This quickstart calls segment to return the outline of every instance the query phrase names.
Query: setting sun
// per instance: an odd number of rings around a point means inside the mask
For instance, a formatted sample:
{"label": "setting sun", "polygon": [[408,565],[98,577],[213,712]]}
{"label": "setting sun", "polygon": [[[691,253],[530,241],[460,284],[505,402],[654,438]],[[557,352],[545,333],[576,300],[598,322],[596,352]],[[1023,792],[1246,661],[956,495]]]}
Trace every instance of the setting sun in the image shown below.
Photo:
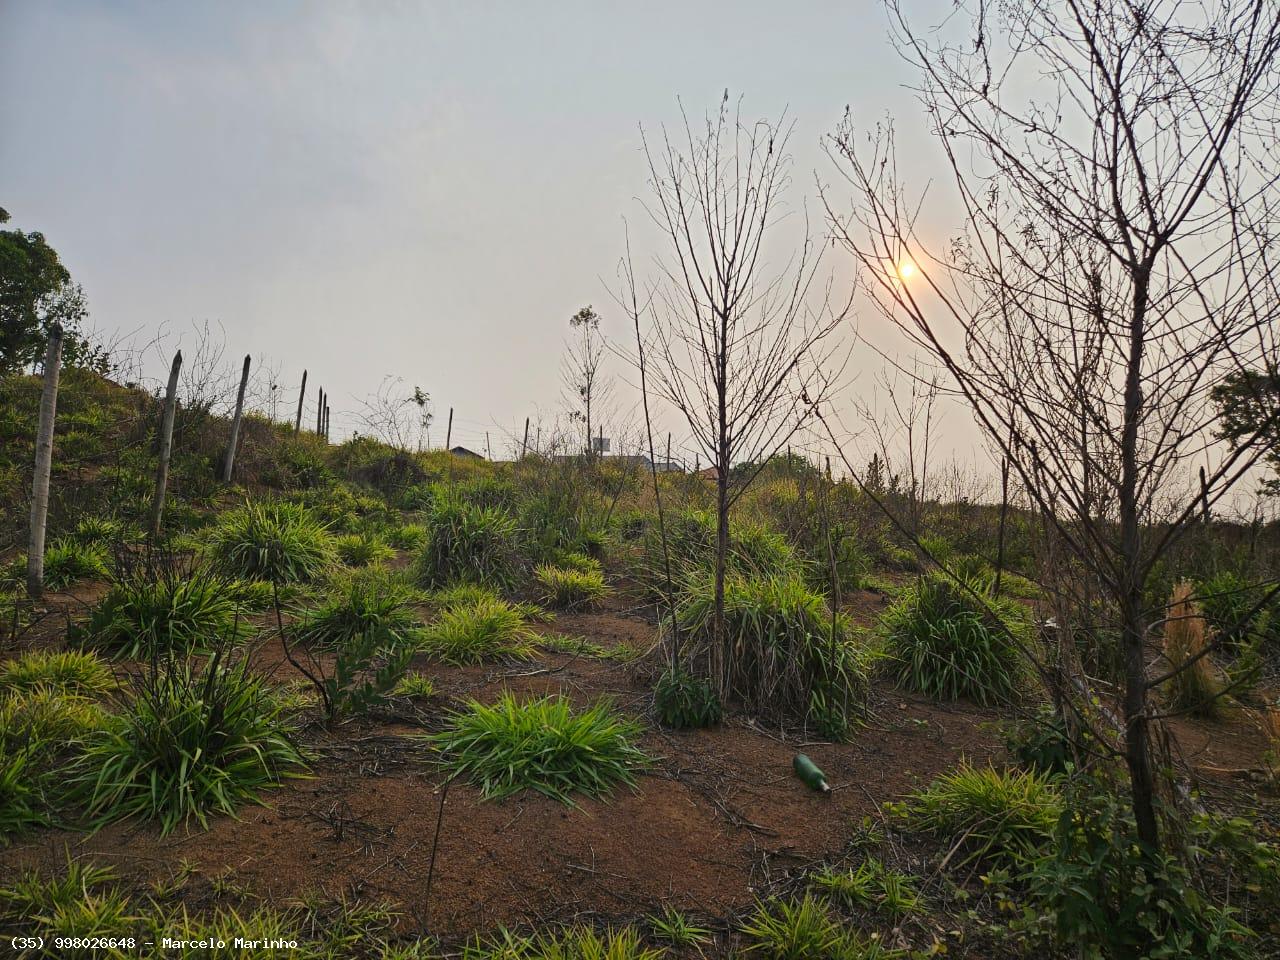
{"label": "setting sun", "polygon": [[908,279],[914,274],[916,267],[912,261],[908,259],[903,259],[897,266],[896,271],[899,278],[904,281]]}

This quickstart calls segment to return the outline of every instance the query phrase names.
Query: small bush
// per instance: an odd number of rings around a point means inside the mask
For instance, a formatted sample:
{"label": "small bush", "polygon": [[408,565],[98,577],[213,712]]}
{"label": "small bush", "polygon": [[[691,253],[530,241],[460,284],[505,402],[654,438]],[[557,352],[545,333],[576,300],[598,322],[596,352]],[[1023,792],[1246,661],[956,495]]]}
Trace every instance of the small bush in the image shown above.
{"label": "small bush", "polygon": [[[724,616],[729,669],[729,691],[749,709],[765,715],[808,716],[817,692],[823,705],[836,705],[850,723],[864,712],[868,690],[870,652],[850,642],[848,621],[842,614],[833,617],[824,599],[809,589],[800,578],[745,578],[734,576],[726,579]],[[713,644],[714,588],[709,578],[690,584],[678,612],[685,636],[705,645]]]}
{"label": "small bush", "polygon": [[382,563],[393,558],[395,554],[394,550],[379,539],[367,533],[342,535],[334,539],[335,550],[342,563],[351,567],[363,567],[371,564]]}
{"label": "small bush", "polygon": [[417,618],[408,605],[411,599],[407,590],[387,578],[351,577],[342,582],[315,607],[300,612],[292,628],[294,633],[302,642],[320,647],[343,649],[360,637],[369,637],[378,649],[410,645],[414,642],[419,625]]}
{"label": "small bush", "polygon": [[956,582],[941,575],[930,575],[909,590],[887,611],[882,620],[888,654],[894,662],[896,681],[905,688],[923,693],[941,701],[966,698],[987,706],[1014,700],[1023,686],[1025,671],[1020,646],[1030,643],[1031,633],[1025,610],[1013,601],[995,597],[974,586],[982,601]]}
{"label": "small bush", "polygon": [[650,762],[635,744],[641,733],[640,725],[614,713],[610,704],[602,700],[579,712],[562,696],[522,701],[505,692],[492,707],[471,700],[466,709],[450,716],[448,729],[427,738],[437,747],[444,768],[473,781],[487,798],[504,798],[528,789],[571,805],[576,792],[598,798],[608,796],[616,784],[636,785],[636,774]]}
{"label": "small bush", "polygon": [[655,708],[659,721],[665,726],[675,729],[696,729],[710,726],[719,722],[722,715],[721,705],[713,685],[709,680],[695,676],[683,668],[671,667],[661,675],[655,686],[654,694]]}
{"label": "small bush", "polygon": [[431,588],[462,582],[507,586],[513,581],[516,565],[515,539],[517,534],[515,521],[500,509],[474,506],[455,499],[445,499],[436,503],[430,513],[430,536],[415,565],[415,574],[422,585]]}
{"label": "small bush", "polygon": [[118,657],[142,658],[201,650],[238,639],[245,631],[235,593],[220,578],[198,573],[188,577],[166,575],[155,581],[136,578],[116,582],[94,610],[86,624],[76,630],[74,634],[84,642]]}
{"label": "small bush", "polygon": [[240,802],[260,802],[260,791],[279,782],[304,763],[281,716],[281,708],[266,682],[250,672],[246,661],[227,667],[216,654],[196,671],[187,663],[169,663],[142,679],[137,693],[122,702],[121,723],[90,740],[70,779],[72,789],[95,825],[131,817],[158,820],[164,834],[192,816],[207,828],[209,813],[233,815]]}
{"label": "small bush", "polygon": [[1062,801],[1051,779],[1038,773],[966,766],[938,778],[929,787],[892,807],[893,812],[904,820],[910,829],[928,833],[961,846],[966,856],[956,861],[959,866],[977,861],[1003,868],[1021,868],[1041,855],[1052,836],[1062,810]]}
{"label": "small bush", "polygon": [[46,549],[44,567],[44,584],[48,589],[61,590],[80,580],[106,578],[109,574],[109,565],[105,547],[95,543],[84,544],[68,539],[59,539]]}
{"label": "small bush", "polygon": [[536,638],[521,610],[503,600],[490,597],[482,597],[470,603],[456,603],[446,608],[436,622],[424,630],[418,644],[420,650],[436,659],[456,665],[471,664],[498,658],[530,659],[536,654],[532,642]]}
{"label": "small bush", "polygon": [[580,610],[589,608],[600,602],[608,592],[602,573],[598,570],[588,571],[545,565],[536,569],[535,576],[541,587],[541,600],[553,609],[568,610]]}
{"label": "small bush", "polygon": [[0,692],[30,690],[37,687],[45,687],[61,692],[74,692],[93,693],[106,691],[115,687],[116,681],[109,667],[94,654],[77,651],[34,650],[0,665]]}
{"label": "small bush", "polygon": [[746,954],[777,960],[887,960],[888,954],[877,942],[862,940],[830,916],[824,902],[808,894],[801,900],[775,900],[761,904],[740,928],[747,941]]}
{"label": "small bush", "polygon": [[219,570],[227,576],[241,579],[269,581],[282,584],[314,579],[333,564],[335,556],[332,540],[326,528],[311,517],[301,504],[278,501],[251,502],[222,516],[210,532],[208,542],[212,558]]}

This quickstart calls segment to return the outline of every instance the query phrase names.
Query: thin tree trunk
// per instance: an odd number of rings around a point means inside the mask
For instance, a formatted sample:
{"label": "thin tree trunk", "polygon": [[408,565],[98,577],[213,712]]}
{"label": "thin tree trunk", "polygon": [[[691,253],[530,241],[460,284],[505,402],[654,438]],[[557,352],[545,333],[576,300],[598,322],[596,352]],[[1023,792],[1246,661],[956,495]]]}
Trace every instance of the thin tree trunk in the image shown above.
{"label": "thin tree trunk", "polygon": [[161,530],[172,446],[172,437],[177,401],[177,384],[182,361],[182,353],[178,350],[173,359],[167,385],[159,441],[159,455],[151,515],[150,531],[153,539],[159,537]]}
{"label": "thin tree trunk", "polygon": [[994,585],[994,592],[998,595],[1000,591],[1004,564],[1006,528],[1008,505],[1008,486],[1010,465],[1007,456],[1001,461],[1001,504],[999,516],[996,573]]}
{"label": "thin tree trunk", "polygon": [[1120,600],[1121,632],[1125,680],[1123,704],[1125,725],[1125,755],[1131,781],[1131,799],[1139,839],[1149,852],[1157,851],[1159,843],[1159,829],[1154,806],[1155,788],[1150,756],[1149,718],[1146,713],[1145,623],[1139,511],[1137,438],[1143,405],[1141,382],[1147,303],[1147,275],[1144,270],[1136,277],[1124,397],[1124,417],[1121,440],[1121,481],[1119,489],[1119,503],[1122,591]]}
{"label": "thin tree trunk", "polygon": [[295,436],[299,433],[302,419],[307,379],[308,373],[304,368],[300,389],[298,401],[294,432]]}
{"label": "thin tree trunk", "polygon": [[451,434],[453,417],[454,411],[452,407],[450,407],[449,412],[446,437],[446,450],[451,450]]}
{"label": "thin tree trunk", "polygon": [[241,379],[237,395],[237,400],[224,462],[222,479],[225,484],[231,482],[243,413],[243,404],[249,376],[251,359],[247,354],[244,360]]}
{"label": "thin tree trunk", "polygon": [[27,573],[27,593],[30,598],[39,599],[43,592],[44,552],[55,421],[63,339],[63,332],[60,325],[55,324],[50,329],[44,364],[40,416],[36,443],[31,505]]}

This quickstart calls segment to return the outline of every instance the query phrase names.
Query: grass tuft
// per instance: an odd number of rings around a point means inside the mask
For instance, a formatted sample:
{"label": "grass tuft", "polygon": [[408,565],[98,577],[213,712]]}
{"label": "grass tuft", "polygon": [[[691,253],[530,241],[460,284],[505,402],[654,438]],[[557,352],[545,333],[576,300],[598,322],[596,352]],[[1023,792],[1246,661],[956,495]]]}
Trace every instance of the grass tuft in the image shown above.
{"label": "grass tuft", "polygon": [[73,651],[33,650],[0,665],[0,692],[23,691],[44,687],[63,692],[99,693],[116,687],[116,680],[108,665],[93,653]]}
{"label": "grass tuft", "polygon": [[455,775],[465,776],[478,786],[486,798],[499,799],[528,789],[571,805],[577,792],[595,798],[607,797],[617,784],[636,785],[636,774],[650,762],[635,744],[642,730],[638,723],[614,713],[611,703],[602,700],[579,712],[563,695],[523,701],[505,692],[492,707],[472,700],[465,709],[450,716],[448,729],[427,738],[438,748],[442,765]]}
{"label": "grass tuft", "polygon": [[515,543],[517,531],[515,519],[501,509],[475,506],[454,498],[446,498],[434,504],[430,512],[430,536],[415,564],[415,576],[424,587],[434,588],[460,582],[507,586],[513,582],[516,565]]}
{"label": "grass tuft", "polygon": [[423,631],[418,642],[419,650],[438,660],[455,665],[473,664],[500,658],[531,659],[536,653],[533,642],[537,636],[529,627],[522,610],[503,600],[487,597],[468,603],[460,603],[447,607],[436,621]]}
{"label": "grass tuft", "polygon": [[252,501],[222,516],[210,532],[208,542],[212,559],[220,571],[230,577],[279,583],[290,583],[314,579],[331,566],[335,558],[333,542],[325,526],[314,519],[301,504],[277,500],[261,502]]}
{"label": "grass tuft", "polygon": [[205,573],[197,573],[190,576],[164,576],[155,581],[135,578],[116,582],[77,633],[86,643],[119,658],[147,658],[210,649],[225,642],[239,639],[246,632],[236,591],[219,578]]}
{"label": "grass tuft", "polygon": [[535,569],[535,577],[541,589],[541,601],[553,609],[564,610],[579,610],[588,609],[598,604],[609,592],[600,569],[585,570],[544,565]]}
{"label": "grass tuft", "polygon": [[822,900],[807,894],[801,900],[774,900],[760,904],[741,929],[748,943],[745,954],[772,960],[886,960],[893,955],[874,940],[863,940],[832,918]]}

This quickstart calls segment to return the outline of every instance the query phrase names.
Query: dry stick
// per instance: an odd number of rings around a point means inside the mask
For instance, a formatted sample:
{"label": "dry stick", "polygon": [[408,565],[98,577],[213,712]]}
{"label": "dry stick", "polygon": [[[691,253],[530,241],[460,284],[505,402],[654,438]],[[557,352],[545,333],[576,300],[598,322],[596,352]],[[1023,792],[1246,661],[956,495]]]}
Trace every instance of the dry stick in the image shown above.
{"label": "dry stick", "polygon": [[232,426],[224,461],[222,481],[227,484],[231,481],[242,418],[244,401],[250,369],[251,359],[247,354],[244,360],[241,379],[239,387]]}
{"label": "dry stick", "polygon": [[448,790],[455,775],[450,776],[443,784],[440,803],[438,811],[437,822],[434,833],[424,896],[423,910],[424,916],[429,925],[430,917],[430,899],[439,838]]}
{"label": "dry stick", "polygon": [[308,372],[305,368],[302,377],[297,407],[294,431],[295,436],[299,433],[302,419]]}
{"label": "dry stick", "polygon": [[183,360],[180,349],[174,356],[167,384],[159,442],[159,456],[151,515],[150,532],[152,539],[158,538],[161,530],[172,446],[172,437],[177,401],[177,386],[179,373]]}
{"label": "dry stick", "polygon": [[63,341],[63,332],[60,325],[54,324],[50,328],[43,373],[43,388],[40,407],[40,417],[36,444],[31,506],[27,571],[27,594],[32,599],[38,599],[43,593],[44,551],[57,397]]}
{"label": "dry stick", "polygon": [[527,451],[528,432],[529,432],[530,419],[526,417],[523,436],[521,452],[521,460],[525,458]]}
{"label": "dry stick", "polygon": [[999,596],[1001,585],[1005,551],[1005,542],[1008,502],[1009,462],[1008,457],[1003,457],[1001,464],[1001,506],[999,516],[997,553],[996,574],[994,582],[994,593]]}
{"label": "dry stick", "polygon": [[451,450],[451,433],[454,410],[450,406],[446,436],[446,450]]}

